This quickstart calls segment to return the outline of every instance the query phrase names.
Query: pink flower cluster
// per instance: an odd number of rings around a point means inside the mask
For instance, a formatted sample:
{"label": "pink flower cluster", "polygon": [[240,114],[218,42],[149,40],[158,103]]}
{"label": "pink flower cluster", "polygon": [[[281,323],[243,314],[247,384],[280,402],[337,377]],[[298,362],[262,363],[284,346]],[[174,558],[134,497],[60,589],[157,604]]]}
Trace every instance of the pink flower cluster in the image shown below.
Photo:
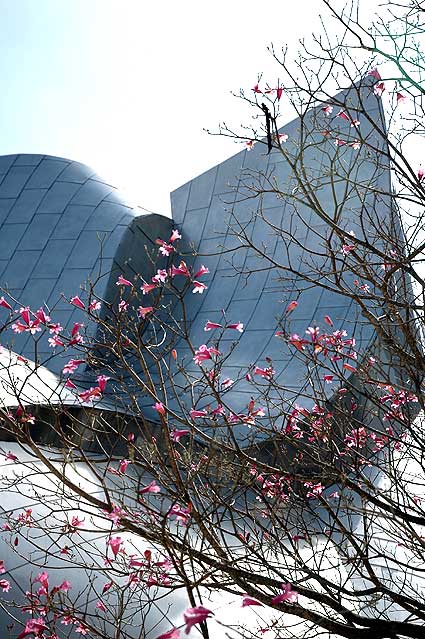
{"label": "pink flower cluster", "polygon": [[42,308],[39,309],[33,314],[28,306],[26,307],[22,307],[19,311],[22,321],[19,320],[12,325],[12,330],[17,333],[29,332],[32,335],[42,330],[42,325],[48,326],[51,318],[46,314]]}
{"label": "pink flower cluster", "polygon": [[193,358],[194,362],[198,365],[207,360],[211,360],[213,356],[220,355],[220,353],[217,349],[213,347],[209,347],[203,343],[195,352],[195,356]]}

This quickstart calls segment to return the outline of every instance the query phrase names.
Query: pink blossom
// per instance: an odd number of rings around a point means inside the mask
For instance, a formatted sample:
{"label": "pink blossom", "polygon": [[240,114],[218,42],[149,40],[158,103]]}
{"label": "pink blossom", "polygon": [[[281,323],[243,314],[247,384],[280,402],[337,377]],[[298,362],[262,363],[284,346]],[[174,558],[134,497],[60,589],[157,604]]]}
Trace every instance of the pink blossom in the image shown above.
{"label": "pink blossom", "polygon": [[52,337],[48,338],[48,340],[49,346],[53,348],[57,346],[62,347],[64,346],[64,342],[56,335],[55,335]]}
{"label": "pink blossom", "polygon": [[84,343],[84,339],[82,335],[78,332],[76,332],[70,340],[68,344],[68,346],[71,346],[75,344],[82,344]]}
{"label": "pink blossom", "polygon": [[161,492],[161,488],[156,484],[155,480],[152,480],[149,485],[146,486],[138,492],[141,494],[148,494],[146,493],[156,494]]}
{"label": "pink blossom", "polygon": [[379,81],[382,79],[380,74],[377,69],[378,68],[372,68],[368,73],[368,75],[373,77],[374,78]]}
{"label": "pink blossom", "polygon": [[240,322],[232,324],[229,324],[225,327],[228,329],[232,329],[236,330],[241,333],[243,332],[244,328],[244,324]]}
{"label": "pink blossom", "polygon": [[242,603],[242,607],[253,606],[263,606],[263,604],[255,599],[247,595],[244,595],[243,598]]}
{"label": "pink blossom", "polygon": [[307,539],[306,535],[302,535],[296,534],[295,535],[291,535],[291,537],[292,541],[297,542],[301,540],[303,540]]}
{"label": "pink blossom", "polygon": [[105,375],[99,375],[97,378],[98,386],[101,392],[103,393],[105,390],[107,382],[107,381],[111,378]]}
{"label": "pink blossom", "polygon": [[[8,592],[10,588],[10,583],[8,580],[4,579],[0,579],[0,588],[1,588],[3,592]],[[4,572],[4,571],[5,570],[1,571]]]}
{"label": "pink blossom", "polygon": [[116,557],[122,548],[123,542],[123,540],[118,536],[114,537],[110,537],[107,542],[111,549],[115,557]]}
{"label": "pink blossom", "polygon": [[19,418],[22,423],[26,423],[34,425],[35,423],[35,417],[30,413],[26,414],[22,409],[22,407],[18,407],[16,411],[16,417],[18,420]]}
{"label": "pink blossom", "polygon": [[102,601],[98,601],[96,605],[96,609],[98,609],[102,611],[102,612],[106,612],[106,607]]}
{"label": "pink blossom", "polygon": [[425,169],[424,169],[421,167],[418,169],[417,176],[420,181],[422,181],[425,175]]}
{"label": "pink blossom", "polygon": [[310,497],[317,497],[321,495],[324,489],[324,487],[320,482],[316,484],[312,482],[304,482],[304,486],[305,486],[311,489],[307,491],[306,497],[307,495],[308,499]]}
{"label": "pink blossom", "polygon": [[167,257],[171,255],[171,254],[174,250],[174,247],[170,244],[163,243],[165,244],[161,245],[159,251],[162,255]]}
{"label": "pink blossom", "polygon": [[47,629],[47,627],[42,617],[37,618],[39,619],[30,619],[26,621],[25,627],[23,631],[17,636],[17,639],[23,639],[29,635],[32,634],[36,636],[40,637],[42,632]]}
{"label": "pink blossom", "polygon": [[344,441],[348,448],[361,448],[365,446],[367,441],[367,430],[363,427],[358,427],[360,428],[353,429],[350,433],[345,436]]}
{"label": "pink blossom", "polygon": [[190,509],[181,507],[179,504],[175,503],[170,509],[168,513],[168,517],[170,517],[174,515],[176,516],[176,520],[179,521],[185,525],[186,525],[190,517]]}
{"label": "pink blossom", "polygon": [[356,140],[349,144],[349,146],[355,150],[359,150],[361,146],[361,142],[358,140]]}
{"label": "pink blossom", "polygon": [[180,633],[179,629],[175,628],[172,628],[172,629],[162,634],[155,639],[180,639]]}
{"label": "pink blossom", "polygon": [[75,389],[77,388],[75,384],[73,383],[71,379],[68,378],[65,383],[64,386],[69,389]]}
{"label": "pink blossom", "polygon": [[29,325],[30,323],[30,309],[27,305],[27,307],[22,307],[19,312],[25,324]]}
{"label": "pink blossom", "polygon": [[322,107],[322,111],[326,114],[324,115],[328,115],[332,114],[333,110],[333,106],[329,105],[325,105],[327,106]]}
{"label": "pink blossom", "polygon": [[80,364],[84,363],[85,360],[81,360],[71,359],[64,367],[62,371],[63,374],[72,374],[77,369]]}
{"label": "pink blossom", "polygon": [[221,385],[222,389],[226,389],[229,388],[234,384],[234,380],[233,380],[229,378],[226,378],[222,381]]}
{"label": "pink blossom", "polygon": [[185,633],[189,634],[193,626],[197,624],[205,621],[214,613],[210,610],[201,605],[196,607],[191,608],[187,608],[183,615],[186,626],[185,629]]}
{"label": "pink blossom", "polygon": [[85,521],[83,517],[83,519],[79,519],[77,515],[74,515],[71,520],[71,526],[75,528],[80,528],[84,522]]}
{"label": "pink blossom", "polygon": [[254,374],[258,375],[266,379],[271,380],[273,377],[275,373],[274,369],[272,367],[268,367],[264,369],[257,366],[256,368],[255,366]]}
{"label": "pink blossom", "polygon": [[259,88],[258,82],[253,88],[252,91],[255,93],[260,93],[261,95],[262,91]]}
{"label": "pink blossom", "polygon": [[[5,460],[12,461],[17,461],[18,459],[18,457],[10,451],[8,451],[5,455],[4,453]],[[0,569],[0,575],[2,571]],[[0,562],[1,564],[4,562]]]}
{"label": "pink blossom", "polygon": [[172,244],[168,244],[163,240],[158,238],[155,242],[156,244],[160,245],[160,247],[159,251],[163,256],[167,256],[168,257],[175,250]]}
{"label": "pink blossom", "polygon": [[278,136],[279,142],[286,142],[288,139],[288,134],[284,134],[278,133]]}
{"label": "pink blossom", "polygon": [[50,323],[48,329],[49,327],[49,333],[52,334],[56,335],[62,331],[63,331],[63,327],[58,323]]}
{"label": "pink blossom", "polygon": [[288,305],[285,312],[287,313],[285,314],[289,314],[292,312],[297,308],[298,304],[298,302],[296,301],[291,301]]}
{"label": "pink blossom", "polygon": [[72,586],[69,580],[64,580],[58,587],[59,590],[63,592],[68,592],[71,588],[72,590]]}
{"label": "pink blossom", "polygon": [[176,276],[177,275],[183,275],[187,277],[190,277],[190,273],[185,262],[181,261],[178,267],[176,267],[173,265],[171,269],[171,273],[172,277]]}
{"label": "pink blossom", "polygon": [[385,90],[385,86],[384,82],[380,82],[380,83],[375,85],[374,88],[374,92],[377,97],[381,97],[383,93]]}
{"label": "pink blossom", "polygon": [[348,143],[340,138],[336,138],[335,140],[335,144],[337,147],[344,146]]}
{"label": "pink blossom", "polygon": [[75,296],[71,298],[70,303],[82,309],[85,309],[85,307],[83,303],[79,297],[77,296]]}
{"label": "pink blossom", "polygon": [[212,359],[212,355],[218,355],[221,353],[213,347],[207,347],[204,343],[195,351],[195,355],[193,359],[198,366],[205,360]]}
{"label": "pink blossom", "polygon": [[351,365],[347,363],[344,363],[343,366],[344,369],[348,371],[353,373],[357,372],[357,369]]}
{"label": "pink blossom", "polygon": [[110,512],[106,511],[104,511],[107,518],[113,522],[115,526],[119,526],[121,519],[127,518],[127,512],[118,506],[113,504],[112,509]]}
{"label": "pink blossom", "polygon": [[202,294],[207,288],[208,287],[204,284],[200,282],[195,280],[193,283],[194,287],[192,291],[192,293],[197,293]]}
{"label": "pink blossom", "polygon": [[0,574],[4,574],[6,571],[4,565],[4,560],[0,560]]}
{"label": "pink blossom", "polygon": [[22,513],[18,515],[18,521],[22,522],[26,524],[31,525],[32,523],[32,508],[26,508]]}
{"label": "pink blossom", "polygon": [[260,407],[255,410],[252,411],[251,414],[254,417],[260,417],[260,418],[265,416],[265,410],[262,408]]}
{"label": "pink blossom", "polygon": [[317,342],[319,337],[320,331],[319,327],[316,326],[312,327],[311,326],[306,329],[305,333],[310,336],[312,342]]}
{"label": "pink blossom", "polygon": [[253,140],[248,140],[244,142],[247,149],[247,151],[251,151],[255,143],[255,141]]}
{"label": "pink blossom", "polygon": [[121,474],[125,474],[127,468],[130,463],[131,463],[130,460],[123,459],[125,460],[121,460],[119,466],[119,471]]}
{"label": "pink blossom", "polygon": [[206,410],[205,409],[199,410],[192,409],[190,412],[191,419],[195,419],[204,417],[208,414]]}
{"label": "pink blossom", "polygon": [[211,415],[214,416],[221,415],[225,415],[225,411],[222,405],[220,403],[216,408],[211,411]]}
{"label": "pink blossom", "polygon": [[102,593],[103,594],[104,594],[113,586],[113,582],[108,582],[103,586]]}
{"label": "pink blossom", "polygon": [[46,591],[48,591],[49,587],[49,576],[47,572],[46,571],[42,571],[42,572],[38,574],[36,580],[35,578],[35,582],[39,582]]}
{"label": "pink blossom", "polygon": [[51,321],[51,318],[45,313],[43,308],[39,308],[36,312],[36,317],[42,324],[46,324]]}
{"label": "pink blossom", "polygon": [[406,102],[408,97],[399,92],[397,92],[396,95],[397,104],[401,104]]}
{"label": "pink blossom", "polygon": [[156,283],[157,284],[161,283],[165,283],[168,274],[166,270],[164,269],[159,269],[158,268],[157,273],[153,278],[152,276],[152,282]]}
{"label": "pink blossom", "polygon": [[80,633],[83,635],[87,635],[88,631],[88,630],[82,623],[78,623],[78,624],[74,629],[74,630],[76,633]]}
{"label": "pink blossom", "polygon": [[160,415],[165,415],[166,411],[166,410],[162,402],[156,402],[153,407]]}
{"label": "pink blossom", "polygon": [[340,110],[340,111],[337,115],[337,117],[339,117],[347,121],[350,121],[350,117],[342,110]]}
{"label": "pink blossom", "polygon": [[126,312],[128,309],[129,304],[125,300],[121,300],[118,305],[118,309],[120,313]]}
{"label": "pink blossom", "polygon": [[350,126],[353,127],[358,128],[360,125],[360,121],[357,119],[355,119],[351,121]]}
{"label": "pink blossom", "polygon": [[18,321],[16,323],[12,324],[12,329],[15,333],[20,334],[24,332],[28,329],[28,326]]}
{"label": "pink blossom", "polygon": [[279,595],[275,596],[272,600],[272,604],[278,604],[284,602],[295,603],[298,599],[298,593],[292,590],[291,584],[287,583],[284,583],[280,586],[283,592]]}
{"label": "pink blossom", "polygon": [[101,309],[101,302],[97,300],[94,300],[89,304],[88,309],[90,311],[97,311]]}
{"label": "pink blossom", "polygon": [[121,286],[132,287],[133,285],[134,284],[130,281],[126,279],[121,275],[120,274],[116,283],[117,286]]}
{"label": "pink blossom", "polygon": [[142,292],[143,295],[147,294],[156,288],[156,284],[150,284],[144,283],[141,288]]}
{"label": "pink blossom", "polygon": [[182,236],[181,235],[179,231],[174,229],[170,237],[169,242],[173,243],[175,241],[181,239]]}
{"label": "pink blossom", "polygon": [[333,322],[329,315],[325,315],[324,318],[325,323],[332,327],[334,326]]}
{"label": "pink blossom", "polygon": [[181,437],[182,437],[190,433],[190,431],[186,429],[175,429],[170,432],[170,436],[171,440],[175,442],[179,442]]}
{"label": "pink blossom", "polygon": [[209,273],[209,269],[203,265],[201,265],[201,266],[194,276],[195,279],[202,276],[202,275],[207,274]]}
{"label": "pink blossom", "polygon": [[334,376],[331,374],[327,374],[323,376],[323,381],[324,379],[325,383],[330,384],[333,382]]}
{"label": "pink blossom", "polygon": [[308,342],[307,340],[302,338],[297,334],[296,333],[292,335],[291,335],[288,342],[300,351],[305,350],[305,346]]}
{"label": "pink blossom", "polygon": [[341,253],[343,253],[343,255],[347,255],[352,251],[355,249],[355,245],[350,245],[344,244],[341,249]]}
{"label": "pink blossom", "polygon": [[4,296],[1,296],[0,299],[0,306],[5,308],[9,310],[12,310],[12,306],[5,300]]}
{"label": "pink blossom", "polygon": [[71,582],[65,579],[62,583],[52,589],[52,595],[56,593],[57,592],[68,592],[72,587]]}
{"label": "pink blossom", "polygon": [[128,575],[127,582],[130,586],[132,588],[134,588],[136,585],[137,584],[141,582],[141,578],[139,577],[137,573],[133,573]]}
{"label": "pink blossom", "polygon": [[222,326],[221,324],[212,322],[208,320],[205,325],[203,330],[207,332],[213,329],[222,328]]}
{"label": "pink blossom", "polygon": [[40,325],[41,321],[37,318],[33,321],[30,320],[30,311],[29,307],[25,307],[20,309],[20,314],[25,323],[23,324],[19,321],[12,325],[12,330],[17,333],[21,333],[25,331],[30,332],[32,336],[37,332],[41,331]]}
{"label": "pink blossom", "polygon": [[284,87],[282,86],[278,86],[276,89],[276,94],[278,102],[280,100],[283,93]]}
{"label": "pink blossom", "polygon": [[149,306],[150,307],[145,307],[139,306],[137,310],[137,312],[140,318],[144,320],[146,316],[154,311],[153,307]]}

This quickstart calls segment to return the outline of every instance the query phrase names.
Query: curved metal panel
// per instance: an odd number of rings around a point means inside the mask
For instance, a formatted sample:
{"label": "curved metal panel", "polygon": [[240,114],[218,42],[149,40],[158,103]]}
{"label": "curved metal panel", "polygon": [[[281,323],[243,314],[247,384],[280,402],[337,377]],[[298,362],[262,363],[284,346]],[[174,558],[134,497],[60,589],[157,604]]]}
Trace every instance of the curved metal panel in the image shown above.
{"label": "curved metal panel", "polygon": [[[129,278],[136,272],[148,272],[151,267],[143,252],[135,246],[138,237],[145,244],[153,244],[158,233],[167,233],[171,223],[167,218],[157,215],[141,215],[139,210],[129,205],[119,191],[98,177],[93,170],[82,164],[59,158],[39,155],[13,155],[0,158],[0,279],[2,287],[20,304],[36,310],[43,304],[54,314],[54,320],[66,328],[79,321],[87,321],[87,317],[68,301],[75,294],[86,300],[87,294],[80,288],[89,281],[100,299],[110,301],[116,296],[115,278],[121,272]],[[63,358],[52,354],[47,342],[48,335],[41,337],[34,351],[34,341],[25,333],[14,337],[3,343],[27,358],[47,363],[49,370],[59,372],[63,365]],[[68,349],[66,357],[72,357],[72,352]]]}

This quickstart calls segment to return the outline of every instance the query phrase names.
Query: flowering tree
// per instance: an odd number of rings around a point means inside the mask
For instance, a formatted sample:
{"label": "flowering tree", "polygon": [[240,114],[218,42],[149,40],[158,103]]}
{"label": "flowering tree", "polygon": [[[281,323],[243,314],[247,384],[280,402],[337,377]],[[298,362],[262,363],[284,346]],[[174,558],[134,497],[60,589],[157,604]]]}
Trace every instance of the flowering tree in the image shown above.
{"label": "flowering tree", "polygon": [[[222,312],[202,323],[200,337],[190,313],[193,301],[209,294],[207,256],[197,255],[179,229],[158,240],[151,254],[152,274],[113,273],[115,296],[101,301],[93,281],[67,301],[87,316],[64,331],[51,309],[22,307],[5,293],[1,300],[5,333],[26,333],[34,340],[36,361],[37,340],[47,333],[52,352],[65,357],[61,377],[50,376],[40,365],[6,352],[4,370],[9,372],[9,396],[2,411],[2,481],[3,493],[1,585],[11,638],[72,636],[177,639],[186,633],[206,637],[425,637],[423,582],[424,549],[422,388],[425,369],[422,340],[425,283],[422,274],[424,174],[413,152],[423,133],[423,74],[418,38],[423,31],[421,5],[391,3],[372,29],[365,30],[357,13],[341,13],[327,0],[323,4],[343,32],[336,44],[328,31],[302,52],[295,65],[274,51],[281,81],[269,84],[263,79],[240,95],[253,106],[256,127],[239,133],[224,127],[222,133],[244,141],[251,157],[270,159],[262,170],[248,159],[229,209],[230,266],[248,285],[264,272],[282,309],[274,321],[273,344],[251,364],[237,368],[232,362],[248,319]],[[280,129],[280,109],[291,104],[299,118],[294,126]],[[311,305],[319,290],[331,306]],[[243,263],[234,258],[243,250],[248,254]]]}

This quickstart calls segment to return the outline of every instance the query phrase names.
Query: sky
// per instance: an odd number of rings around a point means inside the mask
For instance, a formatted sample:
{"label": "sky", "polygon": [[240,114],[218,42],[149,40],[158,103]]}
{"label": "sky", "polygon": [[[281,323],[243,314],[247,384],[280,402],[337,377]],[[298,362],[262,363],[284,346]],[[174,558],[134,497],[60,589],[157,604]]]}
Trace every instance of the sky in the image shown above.
{"label": "sky", "polygon": [[[322,0],[304,0],[298,3],[287,0],[214,0],[210,2],[190,0],[46,0],[0,0],[0,76],[2,80],[2,98],[0,102],[0,154],[19,153],[38,153],[62,156],[88,164],[113,185],[123,189],[134,202],[154,212],[170,214],[169,192],[240,150],[242,146],[226,138],[208,135],[204,129],[216,131],[221,121],[238,126],[250,117],[245,105],[230,94],[242,88],[249,90],[256,82],[259,73],[272,82],[279,77],[279,66],[266,51],[271,42],[278,48],[287,44],[290,52],[296,53],[298,40],[320,30],[319,14],[324,11]],[[360,0],[369,7],[376,0]]]}

